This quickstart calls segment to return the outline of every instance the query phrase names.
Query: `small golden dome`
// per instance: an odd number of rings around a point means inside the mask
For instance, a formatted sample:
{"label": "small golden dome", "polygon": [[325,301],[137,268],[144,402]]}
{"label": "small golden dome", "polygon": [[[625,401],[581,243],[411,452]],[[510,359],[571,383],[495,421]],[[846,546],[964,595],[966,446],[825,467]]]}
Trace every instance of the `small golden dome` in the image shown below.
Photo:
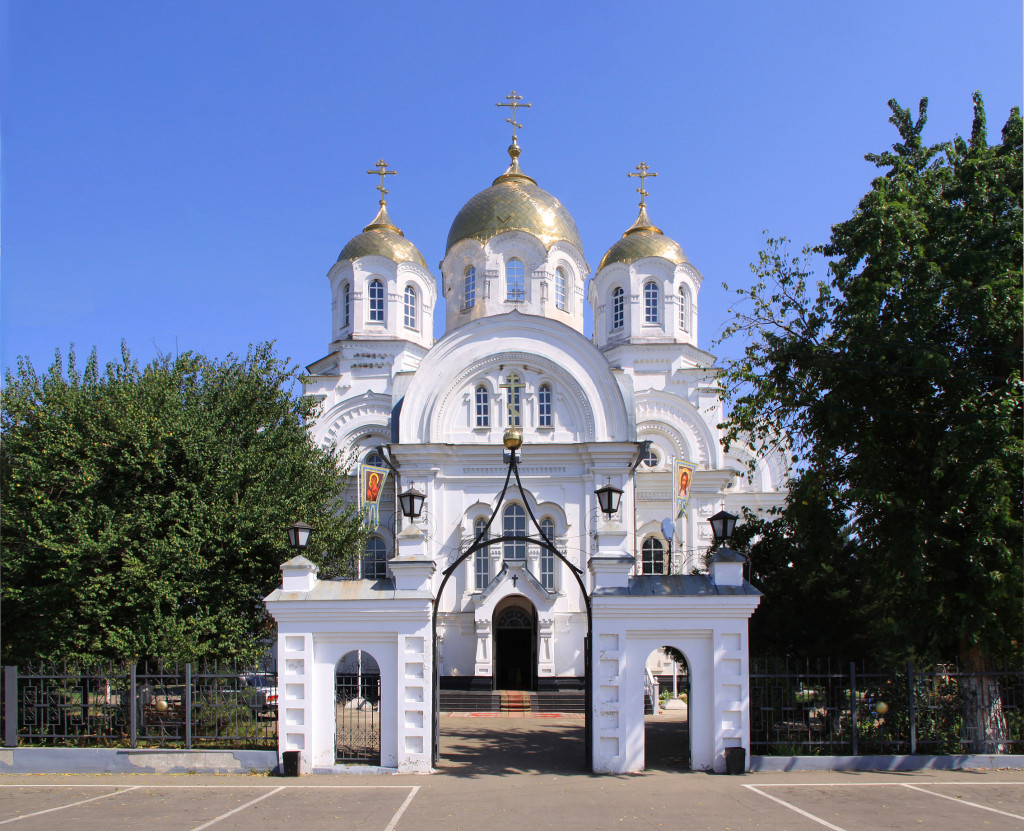
{"label": "small golden dome", "polygon": [[514,230],[524,231],[538,238],[548,248],[557,241],[567,241],[582,252],[582,244],[576,224],[569,213],[558,199],[538,187],[535,181],[521,171],[518,164],[519,146],[514,142],[509,151],[512,161],[505,173],[494,181],[491,187],[472,197],[462,208],[453,222],[447,239],[446,253],[458,242],[465,239],[475,239],[483,244],[502,232]]}
{"label": "small golden dome", "polygon": [[646,207],[642,205],[637,219],[616,243],[612,245],[602,259],[598,268],[598,272],[610,264],[617,263],[628,264],[647,257],[662,257],[677,266],[689,260],[679,244],[664,235],[660,229],[653,225],[647,215]]}
{"label": "small golden dome", "polygon": [[361,257],[375,255],[382,256],[397,263],[413,262],[427,269],[425,260],[415,245],[405,238],[403,232],[394,225],[387,214],[385,205],[382,203],[374,220],[364,228],[363,232],[352,239],[345,245],[340,254],[338,260],[354,260]]}

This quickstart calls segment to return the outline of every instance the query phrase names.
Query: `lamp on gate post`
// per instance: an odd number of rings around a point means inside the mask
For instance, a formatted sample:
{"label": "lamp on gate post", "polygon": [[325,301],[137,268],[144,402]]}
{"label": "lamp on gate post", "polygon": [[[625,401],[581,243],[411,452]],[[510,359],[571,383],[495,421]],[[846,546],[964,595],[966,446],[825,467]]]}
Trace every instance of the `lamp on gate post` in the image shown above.
{"label": "lamp on gate post", "polygon": [[708,520],[711,525],[715,541],[722,544],[727,543],[734,531],[738,517],[723,510],[721,510]]}
{"label": "lamp on gate post", "polygon": [[399,500],[402,512],[407,519],[414,520],[421,515],[423,506],[425,499],[425,495],[413,486],[399,495]]}
{"label": "lamp on gate post", "polygon": [[309,539],[313,528],[302,521],[298,521],[286,529],[290,547],[299,551],[304,550],[308,545]]}
{"label": "lamp on gate post", "polygon": [[621,498],[623,491],[609,483],[595,490],[602,513],[603,513],[609,518],[618,511]]}

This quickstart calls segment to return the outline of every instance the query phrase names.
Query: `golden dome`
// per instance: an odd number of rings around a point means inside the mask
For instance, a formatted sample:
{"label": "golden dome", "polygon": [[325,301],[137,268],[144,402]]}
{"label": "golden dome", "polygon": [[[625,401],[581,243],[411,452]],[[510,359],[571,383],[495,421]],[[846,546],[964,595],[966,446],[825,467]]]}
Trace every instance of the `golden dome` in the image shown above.
{"label": "golden dome", "polygon": [[623,234],[622,238],[612,245],[602,259],[598,268],[598,272],[610,264],[617,263],[628,264],[647,257],[661,257],[677,265],[689,261],[679,243],[663,235],[662,231],[651,223],[647,215],[645,206],[641,205],[640,214],[632,226]]}
{"label": "golden dome", "polygon": [[471,198],[462,208],[453,222],[447,239],[446,253],[458,242],[464,239],[474,239],[483,243],[503,232],[514,230],[524,231],[537,237],[548,248],[557,241],[567,241],[582,252],[582,244],[576,224],[569,213],[558,199],[538,187],[535,180],[521,172],[518,164],[519,146],[514,142],[509,149],[512,162],[504,174],[493,181],[492,186]]}
{"label": "golden dome", "polygon": [[375,255],[382,256],[397,263],[413,262],[427,269],[426,262],[419,251],[391,221],[382,202],[378,213],[372,222],[364,228],[363,232],[352,239],[345,245],[340,254],[338,260],[354,260],[361,257]]}

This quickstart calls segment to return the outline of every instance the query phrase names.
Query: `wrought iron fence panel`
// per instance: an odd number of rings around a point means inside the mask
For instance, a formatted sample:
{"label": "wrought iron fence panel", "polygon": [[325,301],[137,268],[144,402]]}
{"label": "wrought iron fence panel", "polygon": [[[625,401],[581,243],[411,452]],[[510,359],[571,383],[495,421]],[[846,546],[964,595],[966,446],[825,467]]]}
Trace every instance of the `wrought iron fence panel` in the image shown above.
{"label": "wrought iron fence panel", "polygon": [[762,755],[852,755],[959,754],[990,751],[994,735],[1001,753],[1024,753],[1024,671],[1007,668],[993,673],[965,673],[950,664],[920,669],[909,663],[904,670],[881,672],[852,663],[790,660],[752,662],[750,682],[751,753]]}
{"label": "wrought iron fence panel", "polygon": [[336,762],[380,764],[380,674],[339,674],[336,678]]}
{"label": "wrought iron fence panel", "polygon": [[109,665],[105,667],[70,667],[65,664],[39,664],[19,673],[16,684],[17,694],[16,709],[18,739],[24,743],[45,746],[106,746],[122,744],[128,739],[130,724],[127,710],[129,679],[124,669]]}
{"label": "wrought iron fence panel", "polygon": [[259,668],[242,671],[235,666],[205,667],[195,672],[190,664],[163,666],[135,665],[81,666],[41,664],[24,668],[4,668],[3,739],[6,746],[54,746],[206,748],[275,748],[277,743],[276,705],[277,695],[276,670]]}

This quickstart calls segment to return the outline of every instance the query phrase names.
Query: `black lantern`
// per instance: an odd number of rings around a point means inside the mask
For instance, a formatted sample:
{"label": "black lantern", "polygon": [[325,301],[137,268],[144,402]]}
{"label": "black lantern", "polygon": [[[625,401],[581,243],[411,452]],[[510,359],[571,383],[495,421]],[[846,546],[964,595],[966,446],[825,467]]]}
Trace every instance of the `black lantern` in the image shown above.
{"label": "black lantern", "polygon": [[721,510],[709,519],[716,542],[723,543],[727,541],[733,534],[738,517],[723,510]]}
{"label": "black lantern", "polygon": [[610,516],[618,511],[621,498],[623,491],[609,483],[594,491],[598,498],[601,510],[606,516]]}
{"label": "black lantern", "polygon": [[299,521],[288,527],[287,532],[289,544],[293,549],[302,550],[308,546],[309,539],[313,528],[301,521]]}
{"label": "black lantern", "polygon": [[425,495],[419,491],[414,486],[399,495],[399,499],[403,515],[407,518],[413,520],[419,517],[422,512],[423,504],[425,500]]}

